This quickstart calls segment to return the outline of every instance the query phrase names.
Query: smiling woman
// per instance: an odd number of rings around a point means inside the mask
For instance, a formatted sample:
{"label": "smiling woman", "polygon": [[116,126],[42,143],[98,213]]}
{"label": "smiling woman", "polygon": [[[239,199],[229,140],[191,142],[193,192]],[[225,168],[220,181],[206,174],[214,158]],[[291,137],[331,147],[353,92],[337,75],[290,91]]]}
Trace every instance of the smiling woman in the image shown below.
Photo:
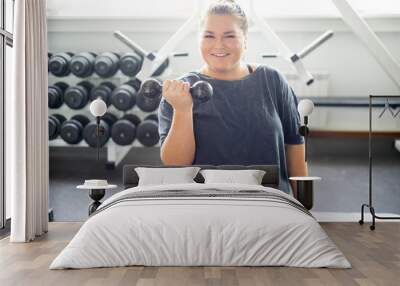
{"label": "smiling woman", "polygon": [[206,63],[202,70],[203,73],[215,77],[228,80],[232,78],[234,79],[247,74],[248,72],[246,68],[244,69],[240,67],[241,62],[240,62],[246,47],[246,38],[245,33],[238,24],[231,25],[236,22],[234,16],[228,15],[210,15],[204,24],[201,39],[200,47],[203,59]]}
{"label": "smiling woman", "polygon": [[202,70],[203,73],[222,79],[231,79],[228,77],[237,78],[246,75],[248,72],[246,68],[240,67],[242,57],[247,47],[247,40],[248,24],[246,16],[240,7],[233,1],[220,1],[215,4],[210,6],[207,12],[201,21],[200,43],[200,47],[203,59],[206,63]]}
{"label": "smiling woman", "polygon": [[160,104],[159,113],[159,128],[162,145],[161,150],[161,158],[165,164],[183,165],[198,164],[225,165],[229,164],[238,165],[270,164],[280,166],[280,189],[287,193],[296,192],[295,186],[290,187],[288,176],[307,176],[307,168],[304,158],[304,149],[303,138],[298,134],[299,122],[296,97],[286,80],[278,71],[268,66],[245,63],[242,59],[247,46],[248,20],[242,8],[234,1],[223,0],[212,2],[201,20],[199,45],[204,64],[198,71],[192,71],[199,79],[210,83],[214,89],[213,98],[202,106],[192,101],[186,75],[176,80],[165,80],[163,87],[163,99]]}

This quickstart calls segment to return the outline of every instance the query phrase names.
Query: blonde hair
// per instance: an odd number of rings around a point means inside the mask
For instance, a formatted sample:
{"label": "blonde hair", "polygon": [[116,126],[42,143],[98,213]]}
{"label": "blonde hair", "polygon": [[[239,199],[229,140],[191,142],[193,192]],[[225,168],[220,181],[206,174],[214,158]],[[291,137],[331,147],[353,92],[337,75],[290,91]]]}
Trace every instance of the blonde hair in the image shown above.
{"label": "blonde hair", "polygon": [[240,29],[242,30],[244,35],[247,35],[248,29],[248,23],[247,16],[239,5],[233,0],[217,0],[210,4],[207,9],[205,13],[201,19],[200,24],[201,28],[203,26],[207,17],[211,15],[229,15],[234,16],[237,20],[239,24]]}

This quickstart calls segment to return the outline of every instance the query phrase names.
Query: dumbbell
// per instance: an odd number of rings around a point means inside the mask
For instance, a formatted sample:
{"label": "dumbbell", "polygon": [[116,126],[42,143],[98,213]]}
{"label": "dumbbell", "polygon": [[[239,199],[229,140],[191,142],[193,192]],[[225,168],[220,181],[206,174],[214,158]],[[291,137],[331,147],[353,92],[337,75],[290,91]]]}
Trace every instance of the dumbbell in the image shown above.
{"label": "dumbbell", "polygon": [[[120,59],[120,69],[122,73],[128,76],[133,77],[137,75],[141,69],[142,67],[143,62],[143,58],[139,55],[135,53],[125,53]],[[167,58],[157,69],[157,70],[153,72],[152,77],[156,77],[161,75],[167,69],[169,65],[169,59]]]}
{"label": "dumbbell", "polygon": [[63,115],[59,114],[53,114],[48,117],[48,130],[49,140],[52,140],[57,138],[61,131],[61,126],[64,122],[66,119]]}
{"label": "dumbbell", "polygon": [[113,140],[116,144],[124,146],[129,145],[135,140],[136,136],[136,128],[140,123],[141,121],[139,117],[133,114],[125,114],[124,116],[113,124],[111,132],[111,136]]}
{"label": "dumbbell", "polygon": [[83,52],[77,54],[72,57],[70,64],[70,68],[72,73],[76,76],[81,78],[90,76],[93,73],[94,69],[94,65],[96,57],[96,53],[87,52]]}
{"label": "dumbbell", "polygon": [[[68,53],[62,52],[64,53],[57,53],[53,55],[52,54],[50,58],[48,61],[48,70],[54,75],[59,77],[66,76],[70,74],[70,63],[73,56],[73,53],[66,52]],[[48,56],[50,55],[49,53]]]}
{"label": "dumbbell", "polygon": [[91,91],[94,85],[87,81],[83,81],[74,86],[71,86],[67,88],[64,94],[64,101],[66,105],[72,109],[80,109],[84,107],[88,103],[90,96]]}
{"label": "dumbbell", "polygon": [[155,111],[158,107],[160,103],[161,99],[161,97],[157,97],[153,98],[148,97],[139,92],[136,97],[136,104],[142,111],[147,112],[151,112]]}
{"label": "dumbbell", "polygon": [[116,53],[110,52],[105,52],[98,56],[97,57],[94,64],[94,70],[96,74],[103,78],[107,78],[112,76],[115,75],[119,68],[119,65],[120,55]]}
{"label": "dumbbell", "polygon": [[106,106],[110,105],[110,101],[113,90],[117,87],[111,82],[106,81],[108,82],[103,82],[99,85],[91,89],[90,94],[90,100],[92,101],[98,98],[99,97],[108,105]]}
{"label": "dumbbell", "polygon": [[138,140],[142,145],[150,147],[155,145],[159,142],[158,123],[158,119],[157,115],[153,114],[149,114],[137,127],[136,134],[136,136]]}
{"label": "dumbbell", "polygon": [[116,107],[118,110],[125,111],[130,110],[136,104],[137,90],[137,86],[135,89],[134,82],[130,81],[128,82],[123,84],[119,86],[112,92],[110,101],[112,105]]}
{"label": "dumbbell", "polygon": [[99,142],[99,147],[101,147],[105,145],[109,139],[111,134],[111,129],[114,123],[118,120],[116,116],[110,113],[106,113],[101,117],[100,124],[100,129],[99,136],[97,136],[97,122],[93,121],[86,125],[84,129],[83,134],[84,139],[89,146],[92,147],[97,147],[97,142]]}
{"label": "dumbbell", "polygon": [[69,120],[64,121],[64,122],[61,127],[61,131],[60,134],[62,139],[66,142],[70,144],[77,144],[82,141],[83,135],[83,131],[85,127],[90,121],[86,116],[82,115],[75,115]]}
{"label": "dumbbell", "polygon": [[135,53],[128,52],[121,56],[119,65],[120,67],[121,72],[127,76],[132,77],[136,76],[138,74],[142,67],[143,62],[143,58]]}
{"label": "dumbbell", "polygon": [[64,101],[64,93],[68,86],[69,85],[64,82],[58,82],[53,85],[49,85],[48,88],[48,107],[51,108],[60,108]]}
{"label": "dumbbell", "polygon": [[[204,103],[211,99],[213,92],[212,85],[205,81],[201,81],[198,75],[192,73],[188,75],[185,79],[191,86],[190,88],[190,92],[192,96],[193,100],[199,103]],[[162,85],[157,79],[150,78],[143,82],[140,89],[139,93],[145,97],[152,99],[160,98],[162,93]]]}

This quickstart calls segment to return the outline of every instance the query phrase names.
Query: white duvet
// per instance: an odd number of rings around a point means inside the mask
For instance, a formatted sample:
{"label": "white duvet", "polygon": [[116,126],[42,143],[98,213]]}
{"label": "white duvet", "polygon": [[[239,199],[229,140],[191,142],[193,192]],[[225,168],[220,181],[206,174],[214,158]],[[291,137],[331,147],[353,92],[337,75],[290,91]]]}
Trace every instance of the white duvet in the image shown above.
{"label": "white duvet", "polygon": [[212,188],[222,191],[259,190],[271,192],[296,202],[294,198],[278,190],[261,186],[232,184],[193,184],[135,187],[116,194],[105,201],[100,207],[104,209],[87,220],[72,240],[50,265],[50,269],[106,267],[136,265],[156,266],[268,266],[351,268],[350,264],[313,217],[288,204],[254,198],[199,198],[195,197],[175,198],[158,198],[122,201],[115,204],[109,204],[122,196],[135,192],[179,190],[201,190]]}

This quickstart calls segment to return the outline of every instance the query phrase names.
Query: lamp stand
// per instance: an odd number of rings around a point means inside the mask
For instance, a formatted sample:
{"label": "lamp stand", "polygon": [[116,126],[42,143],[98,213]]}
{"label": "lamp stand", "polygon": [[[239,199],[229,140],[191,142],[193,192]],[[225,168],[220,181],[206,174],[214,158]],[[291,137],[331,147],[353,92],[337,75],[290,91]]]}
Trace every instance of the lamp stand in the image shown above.
{"label": "lamp stand", "polygon": [[105,131],[103,127],[103,126],[100,125],[100,116],[98,116],[96,117],[96,121],[97,125],[96,128],[97,146],[97,159],[99,162],[99,157],[100,141],[100,137],[104,135]]}
{"label": "lamp stand", "polygon": [[308,124],[308,116],[304,116],[304,125],[301,126],[299,130],[300,135],[302,135],[304,137],[305,141],[305,162],[307,162],[307,146],[309,130],[307,126]]}

